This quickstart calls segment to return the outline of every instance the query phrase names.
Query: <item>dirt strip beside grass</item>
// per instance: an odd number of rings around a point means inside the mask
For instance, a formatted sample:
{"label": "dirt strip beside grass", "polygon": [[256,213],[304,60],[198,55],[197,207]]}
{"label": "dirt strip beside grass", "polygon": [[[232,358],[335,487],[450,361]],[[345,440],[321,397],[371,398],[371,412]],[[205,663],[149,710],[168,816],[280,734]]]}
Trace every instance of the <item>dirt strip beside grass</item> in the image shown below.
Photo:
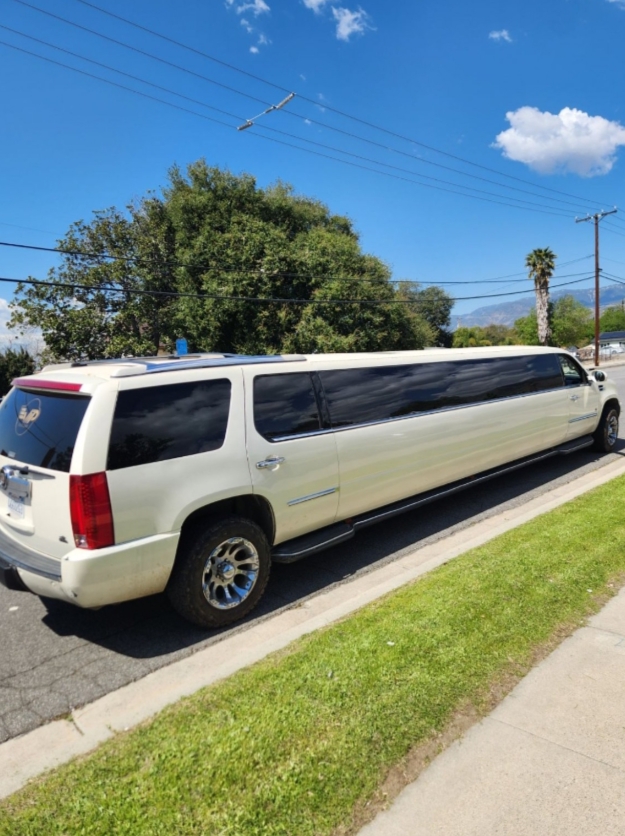
{"label": "dirt strip beside grass", "polygon": [[93,834],[255,836],[326,834],[350,831],[382,797],[382,789],[410,760],[411,750],[432,751],[461,715],[480,716],[522,676],[539,656],[582,623],[617,589],[625,571],[625,478],[619,478],[472,551],[339,623],[302,639],[283,651],[169,708],[152,721],[103,745],[98,751],[55,771],[0,804],[0,834],[26,836]]}

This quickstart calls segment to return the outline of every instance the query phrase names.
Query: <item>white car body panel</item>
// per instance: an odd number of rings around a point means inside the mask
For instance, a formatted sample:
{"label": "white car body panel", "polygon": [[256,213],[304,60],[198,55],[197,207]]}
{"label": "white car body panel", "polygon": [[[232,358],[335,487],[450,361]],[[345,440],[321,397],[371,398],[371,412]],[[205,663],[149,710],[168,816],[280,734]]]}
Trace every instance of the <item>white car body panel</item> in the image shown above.
{"label": "white car body panel", "polygon": [[[0,491],[0,534],[9,555],[13,546],[31,552],[54,568],[47,575],[16,566],[24,583],[35,593],[55,597],[85,607],[95,607],[161,592],[166,586],[174,563],[181,529],[190,515],[216,502],[253,495],[267,501],[274,519],[273,546],[329,525],[590,434],[597,428],[605,402],[618,400],[615,386],[608,380],[600,384],[590,376],[589,383],[401,417],[369,424],[328,429],[270,442],[260,435],[254,424],[253,381],[257,375],[424,363],[547,352],[531,347],[400,352],[360,355],[312,355],[272,364],[208,366],[142,374],[114,363],[74,368],[63,366],[42,372],[32,378],[78,383],[91,400],[77,435],[69,473],[32,466],[28,475],[33,490],[19,517],[10,510],[7,493]],[[226,379],[232,384],[228,425],[222,447],[206,452],[107,471],[107,452],[118,392],[178,383]],[[93,551],[75,548],[69,506],[69,477],[106,471],[115,528],[115,545]],[[20,467],[19,460],[0,454],[0,466]],[[257,464],[275,457],[285,459],[274,466],[258,468]]]}

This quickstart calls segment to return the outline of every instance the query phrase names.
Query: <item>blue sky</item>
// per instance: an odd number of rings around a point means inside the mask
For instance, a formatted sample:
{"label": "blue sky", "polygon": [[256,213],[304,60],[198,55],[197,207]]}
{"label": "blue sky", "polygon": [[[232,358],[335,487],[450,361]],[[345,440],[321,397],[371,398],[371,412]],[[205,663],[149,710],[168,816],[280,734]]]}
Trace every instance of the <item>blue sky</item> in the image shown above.
{"label": "blue sky", "polygon": [[[165,184],[168,167],[204,157],[210,163],[253,174],[261,187],[279,178],[353,219],[364,249],[388,262],[395,278],[439,283],[456,297],[477,297],[526,289],[523,258],[534,247],[551,247],[560,259],[554,286],[591,276],[592,225],[574,223],[575,216],[622,205],[625,156],[625,60],[625,0],[484,0],[440,3],[333,0],[174,0],[94,0],[98,6],[218,59],[212,60],[141,31],[79,0],[4,0],[0,32],[2,127],[0,134],[0,240],[52,247],[73,220],[89,218],[94,210],[123,204]],[[625,278],[625,211],[602,222],[602,268]],[[45,276],[55,257],[0,247],[0,277]],[[9,44],[226,123],[222,125],[13,49]],[[297,96],[282,109],[259,118],[251,129],[237,133],[235,127],[291,92]],[[454,312],[460,314],[510,297],[458,300]],[[36,10],[33,6],[157,57],[159,61]],[[0,296],[11,299],[10,285],[4,284]],[[91,64],[52,45],[107,66]],[[520,273],[502,282],[485,281]]]}

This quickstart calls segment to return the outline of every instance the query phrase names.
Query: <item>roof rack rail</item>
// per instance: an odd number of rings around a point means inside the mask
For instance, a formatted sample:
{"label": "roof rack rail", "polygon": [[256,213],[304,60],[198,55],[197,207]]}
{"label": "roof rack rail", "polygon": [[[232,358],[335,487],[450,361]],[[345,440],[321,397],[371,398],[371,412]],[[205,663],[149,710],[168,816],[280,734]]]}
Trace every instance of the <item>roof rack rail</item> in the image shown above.
{"label": "roof rack rail", "polygon": [[118,368],[111,374],[111,378],[117,378],[184,370],[242,365],[263,364],[274,364],[297,361],[307,359],[303,356],[295,355],[286,356],[280,355],[261,355],[257,356],[241,355],[207,355],[200,357],[188,355],[172,361],[167,358],[147,358],[128,362]]}

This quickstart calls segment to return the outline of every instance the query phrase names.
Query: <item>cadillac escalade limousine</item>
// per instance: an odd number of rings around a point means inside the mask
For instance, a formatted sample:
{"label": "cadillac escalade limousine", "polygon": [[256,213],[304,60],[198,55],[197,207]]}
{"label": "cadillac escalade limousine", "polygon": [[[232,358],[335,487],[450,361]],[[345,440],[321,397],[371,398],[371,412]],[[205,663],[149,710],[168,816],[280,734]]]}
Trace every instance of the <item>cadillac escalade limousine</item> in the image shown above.
{"label": "cadillac escalade limousine", "polygon": [[609,453],[617,442],[620,407],[616,389],[602,371],[587,372],[571,355],[555,348],[506,347],[365,354],[255,357],[211,354],[79,362],[48,367],[38,374],[18,379],[0,405],[0,579],[4,585],[91,609],[166,591],[178,613],[204,627],[222,626],[248,613],[264,593],[272,562],[290,562],[346,540],[363,527],[424,504],[486,478],[557,453],[568,453],[588,446]]}

